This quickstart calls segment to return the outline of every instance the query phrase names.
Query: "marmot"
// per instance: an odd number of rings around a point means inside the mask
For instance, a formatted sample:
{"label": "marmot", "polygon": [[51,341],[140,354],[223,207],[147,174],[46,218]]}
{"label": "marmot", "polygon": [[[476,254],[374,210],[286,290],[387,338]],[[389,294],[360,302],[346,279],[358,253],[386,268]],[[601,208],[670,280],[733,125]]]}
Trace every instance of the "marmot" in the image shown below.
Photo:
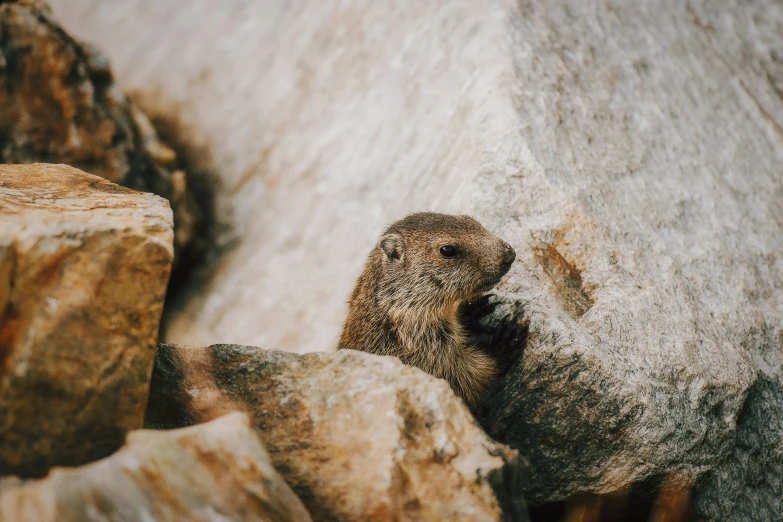
{"label": "marmot", "polygon": [[[486,230],[482,225],[471,217],[432,213],[414,213],[393,224],[385,231],[372,251],[349,299],[349,310],[337,349],[353,349],[377,354],[397,356],[404,362],[448,381],[455,392],[469,405],[475,405],[494,378],[504,369],[503,359],[475,342],[467,326],[472,314],[476,327],[480,318],[495,308],[483,294],[495,286],[509,270],[516,256],[512,247]],[[528,326],[515,317],[502,323],[495,336],[495,341],[522,345]]]}

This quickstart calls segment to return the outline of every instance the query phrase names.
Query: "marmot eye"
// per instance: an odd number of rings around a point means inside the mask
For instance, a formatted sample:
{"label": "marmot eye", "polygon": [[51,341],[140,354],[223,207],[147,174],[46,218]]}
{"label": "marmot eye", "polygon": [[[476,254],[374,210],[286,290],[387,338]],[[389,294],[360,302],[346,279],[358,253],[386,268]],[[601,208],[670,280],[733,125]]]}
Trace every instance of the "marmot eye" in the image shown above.
{"label": "marmot eye", "polygon": [[449,245],[444,245],[439,248],[439,252],[442,257],[447,258],[452,258],[457,256],[458,252],[457,246]]}

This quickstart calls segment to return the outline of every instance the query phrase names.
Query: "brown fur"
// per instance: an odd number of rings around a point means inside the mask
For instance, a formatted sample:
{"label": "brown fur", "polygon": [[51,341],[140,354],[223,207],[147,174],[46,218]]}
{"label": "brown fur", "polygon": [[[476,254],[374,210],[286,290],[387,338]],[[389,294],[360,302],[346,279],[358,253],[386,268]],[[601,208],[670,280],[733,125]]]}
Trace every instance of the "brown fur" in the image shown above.
{"label": "brown fur", "polygon": [[[339,349],[354,349],[377,354],[397,356],[405,363],[447,380],[456,393],[471,405],[476,403],[498,372],[497,364],[492,358],[472,344],[458,316],[459,305],[492,288],[507,273],[516,255],[508,244],[491,234],[478,222],[470,217],[431,213],[412,214],[390,226],[371,253],[349,300],[349,311],[339,344]],[[444,258],[439,250],[444,244],[458,247],[459,253],[455,258]]]}

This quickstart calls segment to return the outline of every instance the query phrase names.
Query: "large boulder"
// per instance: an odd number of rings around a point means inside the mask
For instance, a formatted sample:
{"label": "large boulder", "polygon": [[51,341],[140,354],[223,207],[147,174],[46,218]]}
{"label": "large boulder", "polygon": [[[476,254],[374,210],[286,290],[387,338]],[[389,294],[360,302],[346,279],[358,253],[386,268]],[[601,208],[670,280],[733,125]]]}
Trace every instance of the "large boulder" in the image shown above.
{"label": "large boulder", "polygon": [[[414,209],[471,213],[516,249],[519,259],[501,287],[501,298],[525,309],[532,322],[526,355],[480,413],[492,434],[527,453],[534,468],[528,493],[535,503],[562,499],[578,491],[607,492],[664,476],[688,489],[701,476],[693,493],[700,514],[714,516],[718,507],[753,502],[748,511],[757,521],[778,517],[782,509],[779,422],[783,415],[779,398],[783,375],[783,207],[781,136],[783,132],[783,4],[776,0],[611,1],[607,0],[345,2],[313,0],[294,10],[284,1],[168,1],[54,0],[55,7],[72,31],[101,45],[114,60],[122,86],[145,95],[152,112],[178,109],[192,142],[209,147],[226,187],[222,205],[234,209],[241,244],[218,268],[213,282],[172,325],[168,339],[199,344],[229,340],[304,351],[334,346],[344,314],[344,303],[365,256],[383,225]],[[745,455],[773,455],[753,476]]]}
{"label": "large boulder", "polygon": [[104,456],[122,444],[125,433],[142,425],[162,307],[173,256],[172,214],[167,202],[159,197],[129,190],[66,165],[0,165],[0,378],[0,475],[40,476],[54,465],[78,465]]}
{"label": "large boulder", "polygon": [[199,426],[171,431],[140,431],[129,434],[126,446],[110,457],[80,468],[56,468],[43,480],[0,479],[0,520],[18,522],[99,522],[119,519],[124,522],[173,521],[211,522],[217,521],[276,522],[310,522],[310,517],[301,502],[270,464],[268,455],[245,415],[233,413]]}
{"label": "large boulder", "polygon": [[204,421],[234,409],[245,410],[260,431],[274,465],[317,520],[340,521],[446,520],[467,521],[527,520],[526,509],[521,495],[525,468],[514,451],[491,440],[474,422],[470,412],[445,383],[392,358],[351,351],[300,355],[245,346],[219,345],[203,348],[161,345],[153,376],[147,422],[152,427],[167,427]]}

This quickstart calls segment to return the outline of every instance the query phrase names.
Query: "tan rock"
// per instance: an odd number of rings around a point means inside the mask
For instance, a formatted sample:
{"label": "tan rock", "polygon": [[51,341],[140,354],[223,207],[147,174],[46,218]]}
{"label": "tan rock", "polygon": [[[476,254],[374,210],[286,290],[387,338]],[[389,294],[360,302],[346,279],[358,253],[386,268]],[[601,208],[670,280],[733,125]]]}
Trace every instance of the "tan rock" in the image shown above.
{"label": "tan rock", "polygon": [[[351,521],[418,520],[470,521],[527,520],[525,507],[520,494],[522,467],[514,451],[491,440],[475,423],[469,411],[445,383],[394,359],[346,350],[335,353],[294,354],[233,345],[192,348],[161,344],[152,385],[148,423],[159,426],[177,422],[197,422],[237,407],[244,409],[261,432],[274,464],[317,520]],[[184,412],[188,418],[172,419],[175,411]]]}
{"label": "tan rock", "polygon": [[135,190],[151,192],[170,200],[175,215],[177,251],[200,248],[198,234],[204,231],[201,211],[194,203],[191,186],[182,171],[177,171],[178,156],[160,141],[148,119],[117,87],[108,61],[96,47],[78,42],[61,28],[45,2],[37,0],[15,0],[0,4],[0,34],[4,35],[0,61],[0,159],[1,163],[65,163]]}
{"label": "tan rock", "polygon": [[0,520],[19,522],[99,522],[120,520],[124,522],[171,521],[243,521],[308,522],[310,517],[301,502],[271,465],[268,456],[246,416],[236,412],[199,426],[171,431],[140,431],[129,434],[127,445],[119,452],[98,462],[79,468],[53,470],[46,479],[24,482],[13,480],[0,481]]}
{"label": "tan rock", "polygon": [[0,165],[0,349],[0,475],[41,476],[53,465],[78,465],[104,456],[119,447],[127,431],[141,427],[160,316],[173,255],[171,211],[166,201],[154,195],[135,192],[65,165]]}

